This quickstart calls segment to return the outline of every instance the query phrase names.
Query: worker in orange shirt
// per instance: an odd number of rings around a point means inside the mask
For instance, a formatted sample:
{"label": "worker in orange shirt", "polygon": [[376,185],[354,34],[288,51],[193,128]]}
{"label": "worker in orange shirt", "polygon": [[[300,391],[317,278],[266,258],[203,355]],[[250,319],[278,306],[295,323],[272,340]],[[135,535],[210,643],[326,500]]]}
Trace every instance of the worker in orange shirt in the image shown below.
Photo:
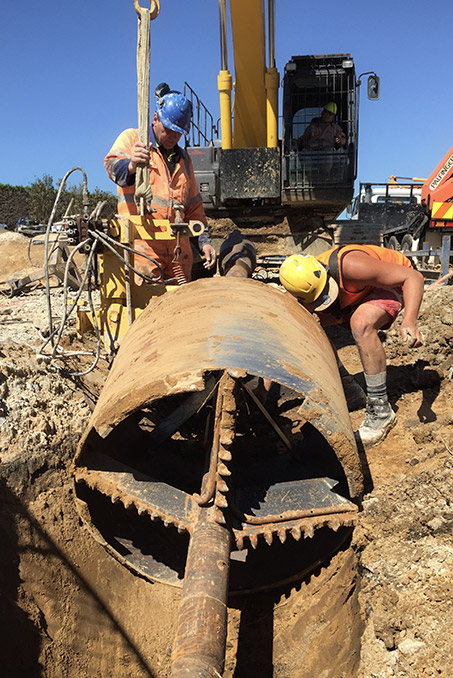
{"label": "worker in orange shirt", "polygon": [[[423,295],[424,281],[422,274],[413,268],[409,259],[397,251],[370,245],[348,245],[329,250],[316,257],[309,255],[292,255],[283,262],[280,271],[281,284],[310,311],[316,314],[323,326],[338,324],[350,328],[358,349],[364,372],[367,393],[365,417],[358,432],[364,447],[370,447],[381,442],[396,422],[396,416],[388,400],[386,384],[386,358],[384,348],[378,336],[378,331],[390,327],[403,307],[404,315],[400,328],[400,334],[410,347],[420,347],[424,341],[417,325],[417,317]],[[340,373],[344,385],[357,397],[359,386],[339,362]]]}
{"label": "worker in orange shirt", "polygon": [[[127,129],[118,136],[104,161],[109,177],[117,184],[118,200],[118,214],[124,216],[138,214],[136,190],[136,170],[139,165],[149,165],[149,186],[145,195],[147,211],[154,219],[167,219],[174,224],[178,218],[185,222],[192,220],[201,221],[205,226],[205,232],[198,237],[198,246],[205,259],[204,266],[208,269],[214,268],[216,261],[216,253],[210,241],[204,209],[190,158],[185,149],[178,145],[181,135],[189,133],[192,114],[192,104],[179,92],[171,90],[165,82],[156,88],[156,106],[152,121],[149,144],[141,143],[137,129]],[[177,270],[176,263],[181,267],[186,281],[190,281],[193,257],[189,236],[183,236],[170,240],[135,240],[135,249],[158,261],[163,269],[165,280],[174,279]],[[133,259],[135,268],[151,278],[159,276],[158,269],[146,258],[136,254]]]}

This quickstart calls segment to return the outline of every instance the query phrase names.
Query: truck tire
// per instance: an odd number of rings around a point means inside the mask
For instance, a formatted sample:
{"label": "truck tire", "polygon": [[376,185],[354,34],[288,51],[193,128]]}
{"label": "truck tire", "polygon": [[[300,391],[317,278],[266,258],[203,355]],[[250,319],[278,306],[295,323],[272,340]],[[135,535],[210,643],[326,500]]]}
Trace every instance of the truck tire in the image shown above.
{"label": "truck tire", "polygon": [[401,249],[404,250],[413,250],[414,240],[411,234],[405,234],[402,239],[401,244]]}
{"label": "truck tire", "polygon": [[390,238],[388,239],[386,247],[389,249],[397,250],[401,250],[401,246],[396,236],[390,236]]}
{"label": "truck tire", "polygon": [[[419,240],[414,240],[411,234],[405,234],[402,239],[401,244],[401,250],[415,251],[419,249]],[[413,264],[416,269],[423,267],[423,258],[419,256],[411,256],[406,254]]]}

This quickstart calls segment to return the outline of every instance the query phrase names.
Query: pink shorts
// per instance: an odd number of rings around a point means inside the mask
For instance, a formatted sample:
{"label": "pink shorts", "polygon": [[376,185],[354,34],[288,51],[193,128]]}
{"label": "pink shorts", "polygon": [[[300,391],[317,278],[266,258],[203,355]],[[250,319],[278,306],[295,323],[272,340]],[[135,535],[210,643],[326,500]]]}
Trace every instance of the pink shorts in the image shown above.
{"label": "pink shorts", "polygon": [[345,320],[342,325],[349,327],[350,318],[355,309],[365,303],[368,303],[376,306],[388,313],[391,319],[380,329],[388,329],[393,323],[404,306],[402,287],[395,287],[397,288],[385,289],[374,288],[367,296],[360,300],[360,302]]}
{"label": "pink shorts", "polygon": [[374,288],[365,298],[361,300],[361,304],[366,303],[372,304],[382,309],[390,315],[391,319],[382,329],[388,329],[395,320],[402,309],[404,305],[402,287],[396,287],[398,288],[386,289],[380,289]]}

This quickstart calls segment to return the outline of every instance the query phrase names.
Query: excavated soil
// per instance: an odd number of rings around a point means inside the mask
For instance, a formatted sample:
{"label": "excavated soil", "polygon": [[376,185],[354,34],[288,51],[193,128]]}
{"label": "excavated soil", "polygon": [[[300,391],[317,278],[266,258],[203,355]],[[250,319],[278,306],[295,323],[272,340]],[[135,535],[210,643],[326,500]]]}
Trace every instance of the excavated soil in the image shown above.
{"label": "excavated soil", "polygon": [[[453,637],[451,626],[453,563],[453,471],[453,386],[450,378],[453,362],[453,285],[426,291],[419,324],[426,341],[422,348],[409,351],[401,341],[396,327],[382,335],[388,358],[388,387],[399,420],[383,444],[366,452],[371,481],[351,543],[303,580],[274,591],[230,600],[225,677],[335,678],[409,678],[450,676],[453,663]],[[69,465],[109,368],[106,360],[85,377],[66,377],[54,367],[36,360],[35,350],[42,342],[36,329],[44,327],[47,313],[43,289],[39,287],[18,297],[0,297],[0,536],[2,546],[0,592],[2,609],[0,641],[1,675],[12,677],[70,678],[167,676],[180,590],[140,579],[108,555],[83,524],[76,509]],[[33,270],[27,255],[28,239],[14,233],[1,234],[0,282],[18,271]],[[357,354],[348,333],[334,332],[341,358],[354,374],[361,372]],[[56,312],[61,312],[62,292],[56,286],[51,293]],[[80,348],[72,326],[65,340],[72,350]],[[88,366],[91,357],[75,356],[74,365]],[[351,414],[354,427],[359,427],[362,411]]]}

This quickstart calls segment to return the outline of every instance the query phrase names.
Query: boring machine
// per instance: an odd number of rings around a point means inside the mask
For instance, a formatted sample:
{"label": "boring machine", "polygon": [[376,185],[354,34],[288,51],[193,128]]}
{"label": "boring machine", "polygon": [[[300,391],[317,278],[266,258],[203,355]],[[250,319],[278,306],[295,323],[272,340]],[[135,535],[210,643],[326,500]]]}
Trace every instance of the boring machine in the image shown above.
{"label": "boring machine", "polygon": [[[170,293],[154,297],[126,333],[77,452],[72,469],[79,513],[99,542],[128,569],[145,578],[181,588],[181,602],[174,636],[171,676],[220,676],[224,666],[229,593],[250,593],[297,580],[329,556],[350,537],[365,480],[333,351],[319,323],[296,300],[276,287],[251,279],[216,277],[182,285]],[[254,392],[259,378],[273,382],[268,402],[264,405]]]}

